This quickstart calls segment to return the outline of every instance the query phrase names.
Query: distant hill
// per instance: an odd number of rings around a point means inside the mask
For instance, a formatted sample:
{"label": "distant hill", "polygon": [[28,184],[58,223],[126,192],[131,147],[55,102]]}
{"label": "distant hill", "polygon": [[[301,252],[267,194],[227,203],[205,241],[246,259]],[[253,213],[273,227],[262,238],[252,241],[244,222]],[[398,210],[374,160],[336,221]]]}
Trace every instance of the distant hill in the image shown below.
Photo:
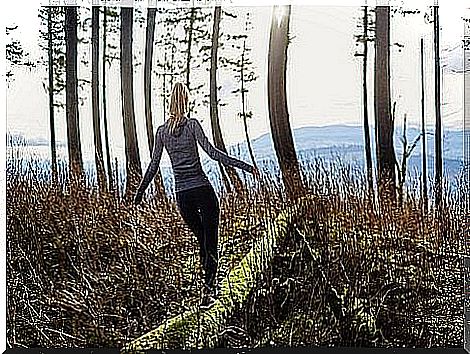
{"label": "distant hill", "polygon": [[[312,126],[294,129],[293,134],[297,153],[298,152],[315,150],[319,152],[328,153],[328,151],[352,149],[363,151],[363,144],[364,139],[363,128],[359,126],[335,125],[316,127]],[[463,131],[459,130],[450,130],[444,132],[443,139],[443,149],[444,157],[448,159],[457,160],[463,159]],[[268,156],[274,154],[271,134],[267,133],[258,138],[253,141],[253,147],[257,156]],[[427,155],[430,157],[434,156],[434,132],[430,131],[427,136]],[[397,153],[400,154],[402,145],[401,141],[402,129],[395,129],[395,137],[394,142]],[[415,128],[408,128],[407,133],[408,141],[411,143],[421,132]],[[421,139],[412,155],[421,155],[422,145]],[[375,132],[372,128],[371,133],[372,146],[374,152],[375,149]],[[246,144],[240,144],[240,149],[246,149]],[[237,146],[231,149],[238,150]]]}
{"label": "distant hill", "polygon": [[[21,145],[25,145],[33,147],[48,146],[50,146],[50,140],[45,138],[30,138],[21,133],[7,133],[6,141],[8,147],[8,144]],[[57,147],[61,147],[66,145],[65,143],[61,141],[57,141],[56,144]]]}
{"label": "distant hill", "polygon": [[[339,156],[345,163],[350,162],[360,165],[364,165],[363,130],[362,126],[334,125],[319,127],[311,126],[299,128],[293,131],[295,147],[300,159],[304,161],[314,156],[323,158],[327,160]],[[460,172],[463,161],[463,130],[449,130],[444,132],[443,139],[444,168],[447,176],[453,178]],[[270,132],[253,140],[252,143],[255,156],[259,162],[268,161],[273,161],[269,169],[274,173],[279,172]],[[420,140],[409,160],[408,171],[412,173],[421,173],[422,140]],[[427,153],[428,171],[431,179],[433,175],[434,155],[434,136],[431,130],[427,136]],[[250,163],[248,150],[245,142],[228,147],[230,154]],[[201,156],[204,170],[211,176],[213,181],[217,180],[218,170],[217,164],[205,155]],[[395,147],[398,161],[400,161],[402,148],[401,137],[402,131],[398,127],[395,131]],[[171,186],[173,182],[173,177],[169,166],[161,166],[167,186]],[[420,133],[418,129],[410,127],[407,132],[408,139],[410,144]],[[375,133],[372,128],[371,134],[373,157],[375,165]],[[94,161],[84,161],[86,170],[94,171]],[[36,140],[27,142],[35,146],[44,146],[48,142]],[[125,165],[121,162],[122,173]]]}
{"label": "distant hill", "polygon": [[[317,127],[311,126],[294,129],[293,133],[295,146],[300,159],[308,159],[310,155],[329,159],[336,156],[340,156],[344,162],[353,162],[360,165],[364,165],[364,139],[363,128],[359,126],[336,125]],[[445,174],[449,177],[454,177],[460,172],[463,162],[463,130],[446,130],[443,135],[443,150]],[[257,138],[252,141],[254,153],[257,160],[276,159],[270,132]],[[408,171],[413,172],[421,173],[422,145],[422,139],[420,139],[409,160]],[[434,164],[434,132],[429,130],[426,138],[427,144],[427,159],[429,176],[433,176]],[[246,142],[230,147],[230,153],[249,162],[249,157]],[[396,127],[394,142],[397,159],[401,162],[402,150],[402,129]],[[408,144],[411,144],[420,133],[419,129],[410,127],[407,131]],[[375,164],[375,130],[371,129],[372,151]]]}

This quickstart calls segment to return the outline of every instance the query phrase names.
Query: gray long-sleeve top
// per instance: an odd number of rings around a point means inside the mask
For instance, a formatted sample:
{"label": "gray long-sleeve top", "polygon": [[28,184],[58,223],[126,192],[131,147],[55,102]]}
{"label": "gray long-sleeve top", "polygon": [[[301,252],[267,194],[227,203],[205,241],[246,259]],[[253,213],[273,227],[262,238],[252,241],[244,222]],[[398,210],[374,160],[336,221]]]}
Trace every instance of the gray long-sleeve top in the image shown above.
{"label": "gray long-sleeve top", "polygon": [[199,122],[195,119],[186,119],[174,134],[169,133],[168,121],[157,129],[151,161],[146,171],[138,190],[138,193],[143,193],[157,172],[164,146],[170,158],[175,180],[175,191],[177,192],[201,186],[210,185],[209,181],[202,168],[199,157],[197,143],[199,143],[205,152],[213,159],[227,166],[231,166],[239,168],[251,173],[253,173],[253,166],[230,156],[216,148],[210,143],[203,130]]}

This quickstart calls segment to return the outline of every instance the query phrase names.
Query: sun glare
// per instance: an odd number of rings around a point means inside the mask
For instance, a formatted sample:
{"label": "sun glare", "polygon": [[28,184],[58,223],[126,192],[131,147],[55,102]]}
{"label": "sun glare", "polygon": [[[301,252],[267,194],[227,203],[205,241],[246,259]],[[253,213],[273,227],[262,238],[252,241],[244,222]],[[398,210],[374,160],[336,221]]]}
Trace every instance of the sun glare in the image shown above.
{"label": "sun glare", "polygon": [[277,19],[277,25],[280,26],[282,21],[286,15],[287,11],[285,10],[287,10],[286,6],[277,6],[275,10],[275,15]]}

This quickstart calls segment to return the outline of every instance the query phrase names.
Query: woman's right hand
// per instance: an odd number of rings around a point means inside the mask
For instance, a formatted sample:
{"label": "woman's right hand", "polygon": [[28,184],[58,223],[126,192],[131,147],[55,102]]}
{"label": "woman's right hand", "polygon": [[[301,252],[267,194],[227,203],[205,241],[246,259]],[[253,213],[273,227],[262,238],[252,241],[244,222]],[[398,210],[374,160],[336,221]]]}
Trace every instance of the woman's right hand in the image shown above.
{"label": "woman's right hand", "polygon": [[260,179],[260,172],[258,168],[254,166],[253,168],[253,172],[252,172],[255,179],[258,180]]}

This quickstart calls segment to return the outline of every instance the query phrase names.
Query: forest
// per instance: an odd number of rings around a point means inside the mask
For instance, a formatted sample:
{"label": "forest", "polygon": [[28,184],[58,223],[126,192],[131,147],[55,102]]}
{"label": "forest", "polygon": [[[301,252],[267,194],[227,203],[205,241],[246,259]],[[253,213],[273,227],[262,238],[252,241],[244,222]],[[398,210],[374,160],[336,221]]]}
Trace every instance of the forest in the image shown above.
{"label": "forest", "polygon": [[[14,81],[16,68],[45,67],[44,89],[47,94],[48,114],[43,123],[49,128],[48,159],[30,157],[25,140],[8,134],[6,167],[7,263],[7,344],[9,348],[54,347],[113,347],[127,353],[150,349],[235,348],[277,346],[461,347],[463,342],[463,262],[470,204],[468,170],[464,163],[454,181],[446,177],[443,150],[439,6],[431,6],[424,11],[402,7],[369,6],[357,7],[356,55],[361,64],[363,114],[359,118],[363,136],[363,163],[359,165],[340,156],[330,160],[297,151],[292,127],[288,95],[289,46],[292,40],[292,4],[268,7],[271,18],[265,74],[254,66],[249,39],[256,30],[249,6],[239,10],[219,5],[202,7],[44,6],[39,8],[41,60],[33,61],[18,39],[7,42],[7,81]],[[191,94],[190,117],[207,108],[212,142],[217,149],[234,154],[224,139],[229,134],[220,118],[225,103],[219,79],[221,69],[231,73],[235,88],[229,93],[240,103],[237,117],[242,123],[247,160],[261,171],[260,180],[217,163],[211,182],[220,186],[219,263],[217,274],[220,290],[215,302],[208,308],[201,307],[201,270],[195,238],[180,217],[173,194],[167,192],[171,177],[159,171],[139,208],[132,201],[154,144],[158,116],[167,117],[171,89],[177,81],[185,82]],[[417,54],[420,58],[420,133],[410,141],[405,113],[402,126],[397,127],[397,104],[392,98],[391,49],[390,31],[394,21],[407,16],[422,16],[433,29],[433,48],[425,48],[423,38]],[[252,83],[262,81],[267,89],[266,110],[274,158],[258,158],[249,129],[252,121],[258,119],[249,106]],[[84,88],[90,88],[93,152],[93,165],[84,164],[79,105],[84,99]],[[136,125],[137,88],[143,95],[146,139],[139,142]],[[56,141],[56,125],[59,118],[66,121],[66,158],[59,156]],[[409,159],[421,148],[420,175],[411,181]],[[126,158],[122,162],[112,153],[113,139],[123,141]],[[434,102],[425,102],[425,75],[432,75]],[[433,73],[424,71],[424,49],[433,51]],[[119,120],[124,135],[114,137],[108,129],[111,120]],[[426,124],[426,112],[432,110],[436,118],[431,130]],[[119,104],[121,116],[109,115],[108,106]],[[120,102],[110,101],[111,90],[120,88]],[[200,84],[194,72],[206,70],[206,83]],[[144,49],[140,56],[132,52],[138,39]],[[91,57],[82,55],[80,45],[91,47]],[[143,75],[143,87],[136,88],[135,74]],[[136,38],[134,29],[143,27],[145,36]],[[118,82],[110,82],[112,69],[118,71]],[[432,129],[433,145],[425,144]],[[433,150],[433,161],[428,161],[427,150]],[[17,28],[7,27],[7,39]],[[236,22],[240,31],[233,30],[229,21]],[[470,49],[468,40],[463,42],[462,50]],[[79,75],[87,69],[90,80]],[[431,163],[434,175],[427,175]],[[396,138],[401,142],[398,154]]]}

